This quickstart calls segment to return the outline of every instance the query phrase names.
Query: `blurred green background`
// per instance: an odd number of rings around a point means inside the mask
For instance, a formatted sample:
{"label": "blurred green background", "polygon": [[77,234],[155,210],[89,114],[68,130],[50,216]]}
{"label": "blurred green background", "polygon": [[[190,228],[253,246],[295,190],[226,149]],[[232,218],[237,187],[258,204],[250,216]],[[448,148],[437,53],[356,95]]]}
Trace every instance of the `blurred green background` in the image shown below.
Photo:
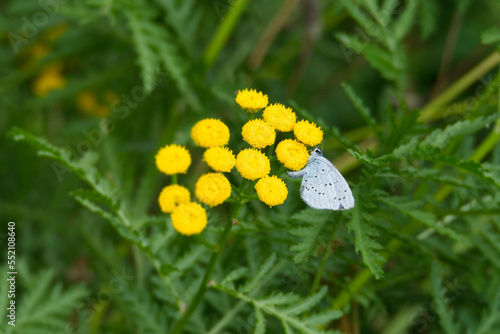
{"label": "blurred green background", "polygon": [[[51,160],[37,156],[34,148],[7,138],[7,131],[14,126],[23,128],[57,146],[68,148],[76,159],[86,155],[95,161],[104,178],[116,186],[116,194],[138,211],[160,216],[156,196],[169,179],[155,170],[154,157],[159,147],[172,142],[193,147],[189,135],[191,126],[202,117],[221,118],[231,129],[230,148],[242,148],[240,129],[247,117],[234,102],[235,90],[254,87],[269,96],[270,102],[292,106],[299,115],[336,128],[356,143],[367,136],[365,123],[340,85],[346,81],[362,99],[378,123],[386,122],[386,106],[406,106],[408,110],[424,108],[480,63],[487,66],[446,103],[459,102],[476,95],[481,86],[480,77],[489,82],[498,57],[483,63],[494,51],[499,25],[500,2],[496,0],[342,1],[296,0],[270,1],[83,0],[71,1],[21,1],[5,0],[0,3],[0,190],[1,242],[3,259],[7,221],[17,222],[17,260],[25,273],[17,277],[20,288],[34,282],[34,274],[45,268],[53,269],[57,281],[69,287],[83,281],[94,296],[110,277],[110,264],[119,269],[133,262],[134,249],[103,219],[85,209],[67,194],[86,185],[76,176]],[[89,332],[115,333],[129,332],[120,321],[124,314],[102,311],[105,321],[101,328],[89,328]],[[195,148],[192,173],[180,177],[181,181],[192,188],[198,175],[205,169]],[[332,160],[346,152],[333,137],[326,136],[324,146],[326,156]],[[360,177],[351,157],[339,161],[354,181]],[[295,187],[285,212],[292,212],[301,205]],[[377,333],[377,325],[363,324],[361,333]],[[452,118],[435,119],[435,127],[446,126]],[[338,327],[350,333],[361,332],[345,324]]]}

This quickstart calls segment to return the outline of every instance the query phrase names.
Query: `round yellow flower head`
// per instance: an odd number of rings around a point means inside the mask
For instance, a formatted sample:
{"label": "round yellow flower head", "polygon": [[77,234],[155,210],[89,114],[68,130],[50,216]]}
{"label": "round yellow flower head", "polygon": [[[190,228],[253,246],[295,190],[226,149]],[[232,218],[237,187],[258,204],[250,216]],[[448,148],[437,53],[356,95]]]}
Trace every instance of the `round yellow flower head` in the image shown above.
{"label": "round yellow flower head", "polygon": [[255,189],[260,200],[271,207],[282,204],[286,200],[288,192],[284,181],[276,176],[265,176],[256,183]]}
{"label": "round yellow flower head", "polygon": [[276,148],[276,154],[279,161],[287,168],[292,170],[297,171],[303,168],[306,164],[309,157],[308,151],[306,146],[302,143],[296,140],[290,139],[285,139],[278,144]]}
{"label": "round yellow flower head", "polygon": [[156,156],[156,164],[158,169],[165,174],[170,175],[181,173],[186,173],[188,168],[191,163],[191,157],[189,151],[185,148],[175,144],[171,144],[173,145],[168,145],[160,149]]}
{"label": "round yellow flower head", "polygon": [[296,139],[307,145],[311,146],[315,146],[321,143],[323,139],[323,132],[320,127],[318,127],[315,123],[311,123],[306,120],[303,120],[296,123],[294,127],[294,134]]}
{"label": "round yellow flower head", "polygon": [[236,98],[236,102],[245,112],[250,113],[255,113],[262,109],[266,107],[268,103],[268,96],[262,93],[263,92],[258,92],[254,89],[249,90],[245,89],[238,92]]}
{"label": "round yellow flower head", "polygon": [[271,145],[274,143],[276,136],[275,130],[271,126],[261,119],[249,120],[243,127],[242,130],[242,135],[244,140],[253,147],[261,149]]}
{"label": "round yellow flower head", "polygon": [[190,202],[190,195],[189,190],[184,187],[179,185],[174,184],[165,187],[161,192],[159,198],[159,204],[162,211],[166,213],[171,213],[181,204]]}
{"label": "round yellow flower head", "polygon": [[277,130],[284,132],[292,131],[294,127],[296,120],[296,116],[291,108],[287,108],[281,104],[274,104],[268,106],[263,112],[263,117],[266,122]]}
{"label": "round yellow flower head", "polygon": [[50,92],[62,89],[66,86],[66,80],[60,72],[59,70],[50,67],[40,73],[40,75],[34,80],[32,88],[33,92],[36,96],[43,97],[47,96]]}
{"label": "round yellow flower head", "polygon": [[269,174],[270,170],[270,162],[268,158],[261,152],[256,149],[244,149],[237,155],[236,160],[236,168],[241,175],[243,177],[250,180],[255,180],[263,177]]}
{"label": "round yellow flower head", "polygon": [[224,146],[228,144],[230,135],[228,127],[221,121],[217,119],[203,119],[194,125],[191,131],[191,137],[197,146],[206,148],[220,146]]}
{"label": "round yellow flower head", "polygon": [[232,151],[226,147],[211,147],[206,150],[203,155],[203,159],[207,162],[208,166],[214,170],[220,172],[230,172],[235,165],[235,157]]}
{"label": "round yellow flower head", "polygon": [[231,194],[231,186],[229,182],[225,176],[221,173],[209,173],[201,176],[198,180],[195,186],[195,194],[198,199],[203,203],[208,205],[211,207],[216,206],[222,204],[225,200],[229,198]]}
{"label": "round yellow flower head", "polygon": [[182,203],[175,209],[171,215],[172,224],[175,230],[180,233],[188,236],[193,234],[197,234],[201,233],[207,224],[207,217],[205,209],[199,204],[194,202],[190,202],[186,203]]}

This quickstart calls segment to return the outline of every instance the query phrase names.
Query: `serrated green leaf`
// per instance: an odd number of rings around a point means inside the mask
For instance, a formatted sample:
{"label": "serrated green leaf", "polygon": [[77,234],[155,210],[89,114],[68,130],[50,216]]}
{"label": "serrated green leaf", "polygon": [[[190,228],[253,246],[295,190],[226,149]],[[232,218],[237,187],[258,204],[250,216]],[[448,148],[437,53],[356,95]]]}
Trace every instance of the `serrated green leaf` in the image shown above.
{"label": "serrated green leaf", "polygon": [[310,254],[313,252],[317,244],[317,240],[325,223],[331,215],[331,212],[318,210],[307,208],[292,216],[292,220],[299,221],[300,226],[289,231],[293,235],[303,237],[302,241],[290,247],[291,251],[297,252],[293,259],[296,264],[305,262]]}
{"label": "serrated green leaf", "polygon": [[460,333],[461,329],[453,321],[454,313],[451,309],[450,311],[443,294],[442,280],[438,272],[438,265],[435,263],[433,263],[431,271],[431,275],[432,291],[434,299],[434,303],[439,304],[439,308],[437,305],[434,308],[437,313],[439,317],[439,321],[442,328],[446,334],[453,334]]}
{"label": "serrated green leaf", "polygon": [[263,314],[260,310],[259,308],[254,308],[255,312],[256,323],[255,324],[254,334],[265,334],[266,320]]}
{"label": "serrated green leaf", "polygon": [[253,276],[252,279],[247,282],[240,290],[241,293],[247,293],[253,290],[264,278],[271,270],[273,267],[277,257],[275,253],[272,253],[270,257],[266,259],[266,260],[257,271]]}
{"label": "serrated green leaf", "polygon": [[371,238],[370,237],[378,236],[378,232],[373,227],[369,226],[365,220],[366,216],[362,215],[362,209],[363,205],[359,199],[359,189],[353,189],[353,194],[355,198],[356,206],[351,210],[352,214],[352,218],[347,224],[347,228],[349,232],[354,232],[355,236],[355,249],[357,253],[361,252],[364,264],[367,266],[377,279],[383,276],[383,271],[381,265],[385,260],[380,254],[375,251],[382,249],[382,246]]}
{"label": "serrated green leaf", "polygon": [[418,5],[418,1],[414,0],[410,0],[406,2],[406,3],[403,11],[394,22],[392,29],[396,39],[400,41],[408,34],[415,20]]}
{"label": "serrated green leaf", "polygon": [[242,268],[238,268],[232,271],[227,275],[226,276],[221,283],[221,285],[225,286],[230,283],[241,278],[246,275],[247,271],[248,273],[248,268],[246,267],[240,267]]}
{"label": "serrated green leaf", "polygon": [[344,82],[341,85],[344,91],[348,97],[360,114],[361,116],[372,130],[377,136],[379,138],[383,141],[383,136],[375,120],[370,113],[370,112],[361,99],[354,91],[351,86]]}
{"label": "serrated green leaf", "polygon": [[420,222],[433,229],[440,234],[445,235],[457,241],[466,245],[470,245],[470,241],[464,236],[454,231],[453,229],[437,223],[437,218],[431,213],[418,208],[423,204],[415,201],[409,201],[408,198],[392,196],[393,197],[379,197],[378,200],[390,206],[400,212]]}

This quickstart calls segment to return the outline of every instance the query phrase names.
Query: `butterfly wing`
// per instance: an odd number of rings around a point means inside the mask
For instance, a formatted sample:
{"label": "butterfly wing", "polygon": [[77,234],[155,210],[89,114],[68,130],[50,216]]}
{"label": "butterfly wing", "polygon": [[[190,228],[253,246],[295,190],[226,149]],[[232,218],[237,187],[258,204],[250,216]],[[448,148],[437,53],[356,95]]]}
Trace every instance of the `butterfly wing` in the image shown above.
{"label": "butterfly wing", "polygon": [[354,208],[354,199],[351,191],[347,183],[341,174],[331,162],[322,156],[317,156],[306,167],[301,186],[301,197],[311,208],[321,209],[340,210]]}

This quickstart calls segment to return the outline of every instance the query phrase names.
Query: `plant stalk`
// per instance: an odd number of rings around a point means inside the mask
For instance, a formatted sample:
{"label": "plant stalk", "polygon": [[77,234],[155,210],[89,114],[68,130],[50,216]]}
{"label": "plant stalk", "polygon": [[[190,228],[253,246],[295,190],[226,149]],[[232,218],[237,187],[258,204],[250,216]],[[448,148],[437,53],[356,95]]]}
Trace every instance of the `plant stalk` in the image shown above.
{"label": "plant stalk", "polygon": [[180,334],[196,309],[201,302],[207,290],[209,281],[214,270],[217,261],[223,250],[233,224],[233,222],[237,217],[243,205],[242,201],[237,201],[232,205],[230,218],[226,224],[225,228],[212,252],[208,265],[199,287],[191,303],[186,311],[179,321],[176,324],[171,333],[172,334]]}

